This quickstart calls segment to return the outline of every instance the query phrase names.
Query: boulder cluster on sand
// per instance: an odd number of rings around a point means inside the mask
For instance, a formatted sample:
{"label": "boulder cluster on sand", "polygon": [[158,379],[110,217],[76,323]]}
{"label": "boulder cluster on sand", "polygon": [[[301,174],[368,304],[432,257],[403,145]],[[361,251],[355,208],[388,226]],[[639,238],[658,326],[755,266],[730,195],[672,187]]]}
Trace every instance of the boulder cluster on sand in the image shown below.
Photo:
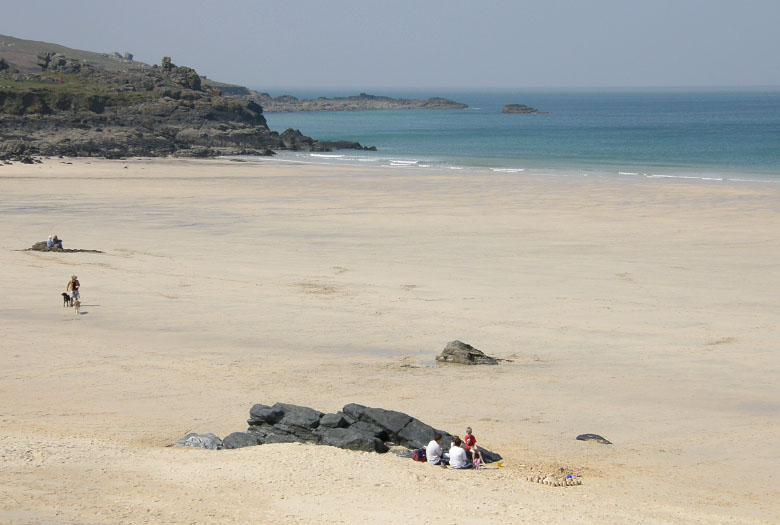
{"label": "boulder cluster on sand", "polygon": [[436,357],[436,361],[447,363],[457,363],[469,365],[478,365],[482,364],[493,365],[498,365],[498,360],[488,355],[466,343],[457,340],[448,343],[439,356]]}
{"label": "boulder cluster on sand", "polygon": [[35,243],[29,248],[25,251],[55,252],[66,253],[104,253],[98,250],[74,249],[63,249],[60,245],[55,245],[51,247],[47,247],[47,241],[41,241]]}
{"label": "boulder cluster on sand", "polygon": [[[345,405],[341,411],[334,413],[326,413],[307,407],[283,403],[277,403],[273,405],[255,404],[250,411],[249,427],[247,431],[232,433],[221,440],[213,434],[188,434],[176,443],[180,446],[214,449],[231,449],[265,444],[298,442],[325,445],[351,450],[384,453],[392,446],[400,446],[409,449],[424,448],[437,432],[441,434],[443,447],[448,448],[454,435],[436,429],[405,413],[352,403]],[[480,450],[486,463],[502,460],[501,456],[480,446]]]}

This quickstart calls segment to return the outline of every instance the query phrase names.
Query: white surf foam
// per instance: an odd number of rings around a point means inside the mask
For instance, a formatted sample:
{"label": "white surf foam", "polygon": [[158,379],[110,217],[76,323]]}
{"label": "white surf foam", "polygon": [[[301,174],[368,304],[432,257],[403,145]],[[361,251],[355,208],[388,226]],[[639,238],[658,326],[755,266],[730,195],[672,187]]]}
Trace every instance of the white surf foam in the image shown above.
{"label": "white surf foam", "polygon": [[710,177],[687,175],[669,175],[654,174],[650,175],[647,175],[647,178],[660,178],[683,179],[699,180],[716,181],[723,181],[723,178]]}

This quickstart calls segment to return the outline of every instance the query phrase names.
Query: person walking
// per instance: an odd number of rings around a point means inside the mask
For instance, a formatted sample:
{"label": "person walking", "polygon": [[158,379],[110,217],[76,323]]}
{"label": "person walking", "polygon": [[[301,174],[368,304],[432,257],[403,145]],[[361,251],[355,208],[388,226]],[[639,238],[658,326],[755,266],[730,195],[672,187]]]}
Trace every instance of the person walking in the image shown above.
{"label": "person walking", "polygon": [[76,275],[72,275],[71,279],[68,283],[66,288],[66,292],[70,292],[73,299],[80,301],[80,293],[79,291],[80,287],[80,283]]}

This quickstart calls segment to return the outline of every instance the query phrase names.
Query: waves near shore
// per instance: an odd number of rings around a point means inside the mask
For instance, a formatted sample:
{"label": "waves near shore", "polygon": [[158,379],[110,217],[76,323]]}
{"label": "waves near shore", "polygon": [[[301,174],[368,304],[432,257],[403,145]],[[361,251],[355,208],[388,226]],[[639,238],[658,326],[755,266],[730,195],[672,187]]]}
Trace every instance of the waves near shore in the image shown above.
{"label": "waves near shore", "polygon": [[244,161],[263,163],[292,163],[331,166],[368,166],[372,167],[405,169],[413,172],[433,174],[464,170],[476,174],[498,174],[522,176],[543,176],[588,177],[630,180],[680,180],[710,182],[731,182],[735,183],[750,182],[780,184],[780,177],[772,174],[734,171],[710,171],[699,168],[664,168],[651,172],[636,172],[602,168],[536,168],[481,166],[457,163],[457,159],[427,158],[405,158],[389,156],[374,152],[338,152],[328,153],[306,152],[281,152],[272,158],[266,157],[242,156],[237,158]]}

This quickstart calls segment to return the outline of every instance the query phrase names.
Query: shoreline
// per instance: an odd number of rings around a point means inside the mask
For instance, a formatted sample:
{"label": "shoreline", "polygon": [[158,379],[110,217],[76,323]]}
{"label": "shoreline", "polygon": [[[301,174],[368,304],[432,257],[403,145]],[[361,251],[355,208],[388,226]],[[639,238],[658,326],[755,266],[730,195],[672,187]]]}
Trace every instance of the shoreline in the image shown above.
{"label": "shoreline", "polygon": [[[780,460],[774,443],[780,431],[777,370],[780,188],[773,184],[579,177],[443,170],[435,176],[417,169],[313,165],[272,160],[255,163],[216,159],[81,159],[0,167],[0,209],[5,222],[0,241],[0,284],[6,293],[0,349],[0,402],[4,468],[0,475],[0,521],[135,523],[348,521],[534,521],[759,523],[777,516],[780,479],[766,468]],[[438,469],[393,456],[351,452],[324,446],[284,444],[215,452],[167,447],[190,431],[226,434],[242,430],[251,404],[281,401],[332,412],[351,402],[401,411],[457,435],[471,425],[480,443],[504,456],[504,469],[466,472]],[[426,366],[454,338],[511,362],[492,367]],[[575,468],[584,474],[582,487],[553,488],[525,481],[530,471]],[[98,249],[105,253],[60,254],[19,251],[57,232],[67,248]],[[82,282],[82,316],[62,307],[59,293],[72,273]],[[607,446],[574,440],[579,433],[599,433],[614,443]],[[452,495],[466,482],[479,504]],[[433,503],[419,493],[442,494]]]}
{"label": "shoreline", "polygon": [[239,162],[276,163],[295,163],[337,167],[385,168],[417,170],[428,173],[439,173],[449,171],[463,171],[477,174],[492,173],[498,174],[503,173],[531,176],[553,177],[558,176],[627,179],[644,179],[695,180],[716,182],[757,183],[780,184],[780,173],[721,169],[705,167],[661,167],[629,171],[625,168],[616,167],[582,168],[544,168],[474,165],[417,156],[391,155],[382,151],[365,154],[344,150],[336,150],[331,152],[298,152],[282,151],[271,157],[243,156],[223,156],[218,159],[235,159]]}

